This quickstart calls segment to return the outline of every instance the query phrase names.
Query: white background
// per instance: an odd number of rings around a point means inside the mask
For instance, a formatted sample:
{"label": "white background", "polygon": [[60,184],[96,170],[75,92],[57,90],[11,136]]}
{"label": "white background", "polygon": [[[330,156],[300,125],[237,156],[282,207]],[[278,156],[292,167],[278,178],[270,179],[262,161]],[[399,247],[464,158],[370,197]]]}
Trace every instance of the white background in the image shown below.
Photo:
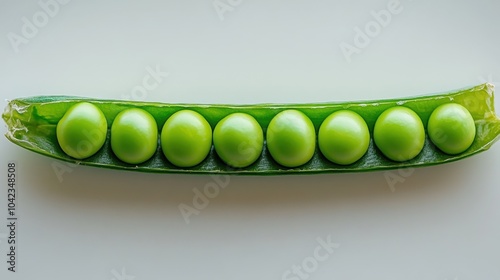
{"label": "white background", "polygon": [[[500,145],[496,144],[487,152],[459,162],[416,170],[410,174],[379,172],[353,174],[259,177],[230,177],[228,185],[186,224],[178,208],[181,203],[193,206],[194,189],[200,190],[214,179],[208,176],[145,174],[87,167],[71,167],[59,179],[54,170],[54,160],[21,149],[2,138],[1,144],[0,233],[0,279],[126,279],[306,279],[304,275],[284,274],[294,266],[310,265],[319,239],[330,239],[340,246],[306,273],[309,279],[378,279],[439,280],[500,279],[500,191],[498,180]],[[340,101],[410,96],[451,90],[500,78],[500,1],[449,1],[401,0],[398,11],[380,30],[372,29],[372,38],[348,59],[340,49],[342,42],[355,46],[356,26],[362,30],[375,19],[371,12],[387,11],[388,0],[369,1],[327,0],[306,1],[220,0],[219,7],[230,4],[231,10],[217,12],[212,0],[182,1],[92,1],[75,0],[51,6],[53,13],[44,23],[43,10],[37,1],[0,0],[0,90],[2,108],[8,99],[30,95],[59,94],[111,98],[130,98],[151,101],[197,103],[236,103]],[[7,272],[7,237],[6,165],[11,161],[17,162],[18,188],[18,273]],[[141,95],[137,90],[151,67],[165,73],[154,88]],[[23,35],[24,18],[39,26]],[[392,187],[387,178],[391,173],[402,177]],[[13,34],[25,40],[12,42]]]}

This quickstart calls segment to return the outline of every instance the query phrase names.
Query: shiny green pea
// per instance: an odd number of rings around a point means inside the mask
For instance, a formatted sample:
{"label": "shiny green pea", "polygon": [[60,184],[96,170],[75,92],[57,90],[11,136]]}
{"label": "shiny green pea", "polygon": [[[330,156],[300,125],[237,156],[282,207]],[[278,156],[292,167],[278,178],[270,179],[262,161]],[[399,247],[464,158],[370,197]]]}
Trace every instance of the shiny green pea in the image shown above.
{"label": "shiny green pea", "polygon": [[151,114],[142,109],[136,108],[131,108],[120,112],[115,118],[111,127],[111,147],[114,154],[122,161],[131,164],[139,164],[151,158],[156,151],[158,139],[158,128],[155,120],[151,115]]}
{"label": "shiny green pea", "polygon": [[374,129],[374,140],[376,145],[385,156],[392,160],[401,162],[409,160],[417,156],[423,148],[425,141],[425,132],[424,127],[420,118],[415,112],[408,108],[400,106],[396,106],[388,109],[381,114],[376,121]]}
{"label": "shiny green pea", "polygon": [[262,129],[258,122],[250,115],[243,113],[233,113],[219,121],[214,130],[213,138],[215,150],[221,159],[227,164],[233,167],[240,168],[248,166],[256,161],[262,153],[264,139]]}
{"label": "shiny green pea", "polygon": [[210,125],[203,116],[196,112],[191,110],[182,110],[173,114],[165,123],[162,129],[161,136],[161,147],[166,158],[173,164],[179,167],[192,167],[202,162],[207,156],[210,150],[212,142],[212,131]]}
{"label": "shiny green pea", "polygon": [[93,104],[86,102],[82,102],[74,105],[67,110],[62,118],[58,122],[56,130],[56,134],[59,145],[66,154],[74,158],[79,159],[87,158],[95,154],[103,145],[106,139],[107,129],[107,121],[102,111]]}
{"label": "shiny green pea", "polygon": [[266,132],[267,146],[270,153],[273,159],[280,164],[286,167],[296,167],[307,163],[312,157],[315,151],[316,139],[316,135],[314,126],[310,119],[303,113],[297,110],[292,109],[279,112],[270,122]]}
{"label": "shiny green pea", "polygon": [[343,165],[348,165],[353,163],[360,159],[368,150],[370,139],[370,135],[367,124],[362,117],[353,111],[346,110],[342,110],[333,113],[324,120],[320,127],[318,135],[318,142],[320,150],[327,159],[335,163]]}
{"label": "shiny green pea", "polygon": [[474,140],[476,132],[474,120],[469,111],[461,105],[454,103],[450,103],[448,104],[444,104],[436,108],[432,113],[429,119],[428,126],[428,133],[431,140],[440,150],[448,154],[458,154],[463,152],[469,148]]}

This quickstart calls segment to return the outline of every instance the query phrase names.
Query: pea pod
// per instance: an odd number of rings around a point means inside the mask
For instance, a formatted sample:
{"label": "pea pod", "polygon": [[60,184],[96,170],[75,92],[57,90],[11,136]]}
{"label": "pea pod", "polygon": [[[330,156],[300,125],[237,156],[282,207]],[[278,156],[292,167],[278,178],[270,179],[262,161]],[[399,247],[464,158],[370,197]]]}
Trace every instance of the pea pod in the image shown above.
{"label": "pea pod", "polygon": [[[172,104],[94,99],[66,96],[40,96],[15,99],[10,101],[3,114],[8,129],[6,136],[11,142],[29,150],[54,158],[85,165],[146,172],[185,173],[214,173],[267,175],[344,172],[354,172],[435,165],[462,159],[486,150],[500,137],[500,119],[495,115],[494,107],[493,84],[483,84],[469,88],[439,94],[397,99],[340,103],[294,104],[221,105],[181,104]],[[331,113],[345,109],[355,112],[365,120],[371,135],[378,116],[387,109],[396,106],[404,106],[413,110],[421,119],[425,127],[433,110],[444,103],[457,103],[465,107],[473,117],[476,128],[476,136],[471,146],[465,151],[459,154],[452,155],[444,153],[435,146],[426,134],[423,150],[415,157],[410,160],[399,162],[393,161],[384,156],[375,145],[372,136],[366,153],[360,160],[348,165],[340,165],[331,162],[321,154],[317,145],[312,159],[303,165],[293,168],[287,168],[277,163],[271,156],[265,145],[261,155],[254,163],[246,167],[238,169],[231,167],[221,160],[212,146],[208,156],[198,165],[188,168],[178,167],[167,161],[161,150],[161,145],[157,145],[157,150],[149,160],[136,165],[124,163],[115,156],[111,148],[109,130],[116,116],[125,109],[140,108],[150,113],[160,129],[169,117],[176,112],[185,109],[196,111],[206,119],[213,130],[219,121],[233,113],[245,113],[253,116],[265,132],[273,117],[286,109],[294,109],[302,112],[311,120],[317,133],[322,123]],[[81,102],[88,102],[94,104],[104,113],[108,126],[107,138],[102,148],[94,155],[85,159],[79,160],[70,157],[61,149],[56,138],[56,125],[70,107]]]}

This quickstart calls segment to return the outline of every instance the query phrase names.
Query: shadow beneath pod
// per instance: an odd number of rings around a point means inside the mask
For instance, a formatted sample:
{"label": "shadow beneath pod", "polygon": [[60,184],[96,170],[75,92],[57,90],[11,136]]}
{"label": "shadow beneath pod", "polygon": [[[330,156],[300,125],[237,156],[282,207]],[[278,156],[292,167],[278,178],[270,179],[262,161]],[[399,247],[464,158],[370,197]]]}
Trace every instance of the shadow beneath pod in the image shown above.
{"label": "shadow beneath pod", "polygon": [[181,203],[196,208],[198,206],[216,205],[220,211],[258,211],[263,207],[290,209],[306,209],[310,207],[325,207],[332,211],[344,205],[382,204],[388,200],[421,200],[452,195],[455,189],[461,187],[463,182],[472,175],[474,169],[479,163],[477,157],[437,166],[409,169],[355,173],[302,175],[259,176],[197,175],[142,173],[83,166],[68,166],[68,170],[60,177],[56,176],[53,164],[65,164],[45,157],[41,157],[25,168],[30,168],[29,184],[33,185],[39,199],[50,201],[63,200],[71,204],[81,204],[88,207],[152,209],[177,209]]}

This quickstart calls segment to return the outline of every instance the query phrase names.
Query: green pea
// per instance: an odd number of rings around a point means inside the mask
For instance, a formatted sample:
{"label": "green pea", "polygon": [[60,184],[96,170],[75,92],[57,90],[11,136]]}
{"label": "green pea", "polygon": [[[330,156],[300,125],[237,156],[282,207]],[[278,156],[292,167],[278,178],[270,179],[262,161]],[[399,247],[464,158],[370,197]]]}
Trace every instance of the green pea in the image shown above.
{"label": "green pea", "polygon": [[360,159],[368,150],[370,139],[370,135],[367,124],[362,117],[353,111],[345,110],[340,110],[329,115],[323,122],[320,127],[318,135],[318,142],[320,150],[327,159],[335,163],[343,165],[348,165],[353,163]]}
{"label": "green pea", "polygon": [[179,167],[191,167],[197,165],[206,158],[210,150],[212,142],[212,131],[210,125],[203,116],[196,112],[191,110],[182,110],[173,114],[165,123],[162,129],[161,136],[161,147],[166,158],[173,164]]}
{"label": "green pea", "polygon": [[86,102],[82,102],[74,105],[67,110],[64,115],[59,121],[57,125],[56,132],[58,142],[62,150],[68,155],[74,158],[79,159],[87,158],[95,154],[103,145],[106,139],[107,129],[107,121],[102,111],[93,104]]}
{"label": "green pea", "polygon": [[233,113],[219,121],[214,130],[213,138],[215,150],[221,159],[227,164],[233,167],[240,168],[248,166],[256,161],[262,153],[264,139],[262,129],[258,122],[250,115],[243,113]]}
{"label": "green pea", "polygon": [[381,114],[376,121],[374,129],[374,140],[376,145],[386,157],[392,160],[401,162],[409,160],[417,156],[423,148],[425,140],[425,131],[421,119],[415,112],[408,108],[400,106],[396,106],[388,109]]}
{"label": "green pea", "polygon": [[274,117],[269,124],[266,134],[267,144],[268,149],[273,159],[280,164],[286,167],[296,167],[304,164],[310,160],[315,152],[316,139],[315,129],[313,124],[309,118],[303,113],[297,110],[291,109],[280,112]]}
{"label": "green pea", "polygon": [[142,109],[136,108],[131,108],[120,112],[115,118],[111,127],[111,147],[115,155],[121,160],[130,164],[137,164],[145,161],[152,157],[156,150],[158,139],[158,128],[155,120],[149,113]]}
{"label": "green pea", "polygon": [[432,142],[442,151],[448,154],[458,154],[463,152],[469,148],[474,140],[476,131],[474,120],[469,111],[461,105],[454,103],[450,103],[441,105],[434,110],[429,118],[428,127],[429,136]]}

